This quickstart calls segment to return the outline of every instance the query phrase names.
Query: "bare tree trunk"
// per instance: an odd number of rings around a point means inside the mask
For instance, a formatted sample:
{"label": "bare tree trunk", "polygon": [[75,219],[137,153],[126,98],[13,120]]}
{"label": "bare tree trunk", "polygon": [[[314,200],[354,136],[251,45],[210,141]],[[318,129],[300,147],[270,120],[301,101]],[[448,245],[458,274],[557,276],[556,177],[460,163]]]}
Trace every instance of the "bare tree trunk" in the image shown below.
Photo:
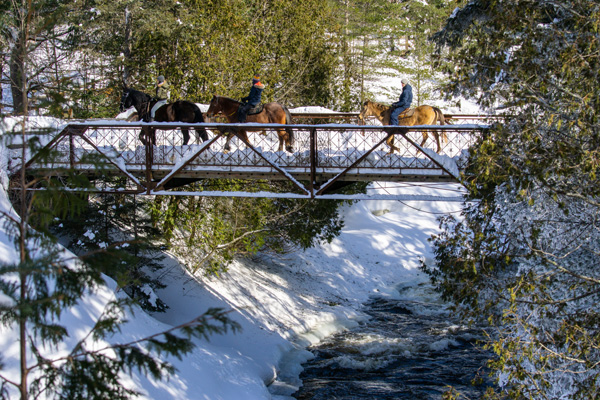
{"label": "bare tree trunk", "polygon": [[127,7],[125,10],[125,21],[124,44],[123,52],[124,56],[124,63],[123,76],[122,78],[124,87],[129,87],[130,82],[130,77],[131,73],[128,65],[131,55],[131,30],[132,20],[131,13]]}
{"label": "bare tree trunk", "polygon": [[[4,75],[4,65],[5,67],[4,58],[4,54],[0,54],[0,79],[1,81]],[[3,111],[3,87],[1,83],[0,85],[0,116],[2,115]]]}
{"label": "bare tree trunk", "polygon": [[23,31],[11,52],[10,63],[10,85],[12,94],[14,114],[18,114],[25,115],[25,105],[27,88],[25,66],[25,61],[26,43],[24,37],[25,33]]}
{"label": "bare tree trunk", "polygon": [[[26,143],[26,125],[28,110],[26,64],[27,56],[27,44],[29,37],[29,32],[33,11],[32,0],[22,0],[22,9],[25,14],[21,20],[20,33],[17,44],[13,50],[11,57],[11,87],[13,91],[14,112],[23,114],[22,129],[22,143]],[[20,381],[19,388],[21,400],[28,400],[28,375],[29,371],[27,363],[28,352],[27,343],[27,318],[22,307],[19,311]],[[21,212],[19,224],[19,243],[20,261],[23,266],[28,259],[27,244],[27,229],[28,211],[26,185],[26,172],[24,167],[20,169],[20,183],[21,189],[20,204]],[[20,283],[20,300],[23,308],[26,302],[28,294],[28,281],[26,272],[20,267],[19,271]],[[21,162],[24,166],[26,157],[26,146],[22,146]]]}

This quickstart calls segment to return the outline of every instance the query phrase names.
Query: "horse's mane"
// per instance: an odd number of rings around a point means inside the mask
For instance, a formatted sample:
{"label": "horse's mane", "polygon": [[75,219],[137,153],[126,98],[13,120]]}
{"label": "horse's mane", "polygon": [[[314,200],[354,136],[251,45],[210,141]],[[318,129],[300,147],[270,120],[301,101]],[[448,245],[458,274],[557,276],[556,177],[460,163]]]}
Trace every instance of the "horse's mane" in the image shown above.
{"label": "horse's mane", "polygon": [[366,100],[365,104],[366,103],[367,103],[374,108],[382,112],[388,109],[389,107],[389,106],[369,100]]}
{"label": "horse's mane", "polygon": [[242,102],[238,100],[224,96],[220,96],[216,95],[217,98],[219,98],[230,101],[236,103],[241,104]]}
{"label": "horse's mane", "polygon": [[128,90],[130,94],[130,95],[135,96],[138,98],[142,98],[145,101],[149,101],[152,97],[152,96],[146,93],[135,89],[129,88]]}

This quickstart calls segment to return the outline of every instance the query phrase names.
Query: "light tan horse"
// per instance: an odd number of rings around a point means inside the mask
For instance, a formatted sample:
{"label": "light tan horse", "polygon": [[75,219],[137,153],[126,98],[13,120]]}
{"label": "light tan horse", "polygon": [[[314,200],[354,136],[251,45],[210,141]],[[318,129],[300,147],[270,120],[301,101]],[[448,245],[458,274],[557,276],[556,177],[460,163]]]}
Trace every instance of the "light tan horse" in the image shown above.
{"label": "light tan horse", "polygon": [[[407,109],[399,115],[398,120],[400,126],[431,125],[438,123],[442,125],[446,124],[444,116],[442,112],[439,108],[426,105],[422,105],[412,109]],[[374,116],[384,125],[390,125],[391,107],[368,100],[364,102],[358,118],[361,124],[365,124],[365,117]],[[400,149],[393,144],[393,135],[386,141],[390,149],[390,154]],[[441,149],[440,139],[438,131],[433,131],[434,136],[437,144],[437,154]],[[422,135],[423,139],[420,145],[423,146],[428,138],[428,132],[423,130]],[[446,144],[448,141],[446,133],[442,130],[442,139]]]}

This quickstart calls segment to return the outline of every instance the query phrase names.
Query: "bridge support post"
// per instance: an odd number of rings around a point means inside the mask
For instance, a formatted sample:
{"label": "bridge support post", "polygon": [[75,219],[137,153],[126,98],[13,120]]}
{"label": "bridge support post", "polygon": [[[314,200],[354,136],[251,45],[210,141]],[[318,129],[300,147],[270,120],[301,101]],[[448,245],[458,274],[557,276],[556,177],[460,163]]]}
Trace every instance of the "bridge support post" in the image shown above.
{"label": "bridge support post", "polygon": [[317,154],[317,132],[316,128],[310,128],[310,147],[309,151],[310,163],[310,178],[309,187],[311,199],[315,197],[316,174],[317,162],[318,159]]}
{"label": "bridge support post", "polygon": [[75,158],[74,139],[73,132],[70,128],[69,131],[69,157],[70,169],[74,169],[75,162]]}
{"label": "bridge support post", "polygon": [[152,176],[153,154],[153,146],[150,142],[145,145],[145,163],[146,171],[145,169],[146,184],[147,194],[149,194],[153,188],[152,181]]}

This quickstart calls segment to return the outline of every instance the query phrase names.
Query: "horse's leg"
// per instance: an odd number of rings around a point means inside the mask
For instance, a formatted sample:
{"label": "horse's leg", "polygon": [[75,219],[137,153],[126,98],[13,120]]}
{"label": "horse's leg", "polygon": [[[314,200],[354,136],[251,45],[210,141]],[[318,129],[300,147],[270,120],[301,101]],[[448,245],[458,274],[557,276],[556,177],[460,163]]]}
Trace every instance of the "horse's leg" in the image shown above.
{"label": "horse's leg", "polygon": [[387,154],[388,155],[390,155],[394,153],[394,149],[396,149],[396,147],[394,145],[394,136],[393,134],[386,140],[386,144],[390,147],[390,149]]}
{"label": "horse's leg", "polygon": [[199,142],[201,138],[203,142],[208,141],[208,134],[205,128],[195,128],[196,136],[196,138],[198,142]]}
{"label": "horse's leg", "polygon": [[230,143],[233,133],[229,132],[226,137],[226,141],[224,147],[224,153],[228,153],[230,150]]}
{"label": "horse's leg", "polygon": [[428,133],[425,131],[423,131],[422,134],[422,141],[420,145],[422,148],[426,142],[428,138]]}
{"label": "horse's leg", "polygon": [[285,131],[281,129],[277,129],[278,138],[279,142],[278,152],[283,152],[284,148],[284,142],[286,134],[286,132]]}
{"label": "horse's leg", "polygon": [[284,150],[284,142],[285,144],[285,148],[288,152],[293,153],[293,144],[289,133],[284,129],[277,129],[277,131],[279,142],[278,152],[283,152]]}
{"label": "horse's leg", "polygon": [[143,127],[138,136],[139,140],[141,141],[144,146],[146,146],[148,142],[147,143],[146,137],[147,135],[145,131],[145,127],[144,129]]}
{"label": "horse's leg", "polygon": [[286,149],[288,152],[293,153],[294,151],[294,136],[295,136],[292,128],[286,128],[285,131],[285,135]]}
{"label": "horse's leg", "polygon": [[155,145],[156,141],[155,129],[150,127],[143,127],[139,135],[140,140],[145,146],[150,145]]}
{"label": "horse's leg", "polygon": [[246,130],[240,129],[238,132],[238,136],[247,146],[251,144],[250,143],[247,134]]}
{"label": "horse's leg", "polygon": [[219,128],[219,130],[222,134],[226,134],[226,141],[224,147],[224,153],[228,153],[231,149],[230,144],[232,138],[235,134],[237,132],[237,128]]}
{"label": "horse's leg", "polygon": [[183,145],[187,145],[189,141],[190,137],[189,133],[189,129],[186,128],[182,128],[183,138]]}
{"label": "horse's leg", "polygon": [[436,153],[438,153],[439,154],[441,150],[440,137],[438,132],[436,130],[434,133],[434,136],[436,140],[437,145],[437,149]]}

